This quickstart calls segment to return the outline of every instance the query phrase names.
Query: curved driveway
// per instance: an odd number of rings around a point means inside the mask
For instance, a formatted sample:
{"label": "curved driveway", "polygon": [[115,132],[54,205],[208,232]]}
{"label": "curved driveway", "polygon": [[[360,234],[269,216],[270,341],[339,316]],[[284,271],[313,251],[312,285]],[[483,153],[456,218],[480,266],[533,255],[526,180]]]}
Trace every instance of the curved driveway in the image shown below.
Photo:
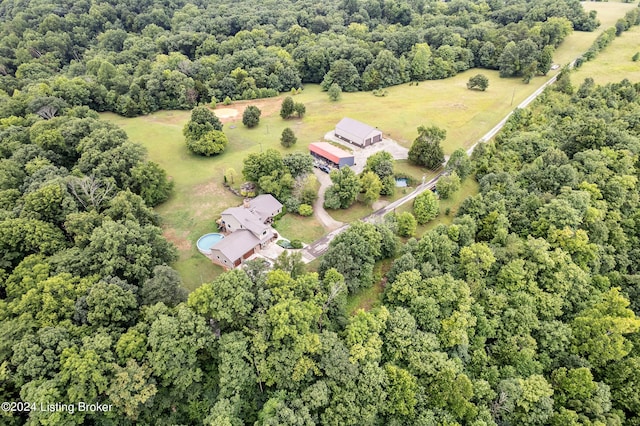
{"label": "curved driveway", "polygon": [[[422,184],[409,194],[382,208],[373,212],[362,220],[366,222],[375,222],[381,220],[384,215],[401,205],[412,200],[423,191],[433,189],[437,181],[445,172],[441,172],[430,181]],[[310,262],[323,254],[327,251],[329,244],[334,237],[348,228],[350,224],[344,224],[338,228],[333,230],[327,235],[305,247],[302,252],[304,262]],[[470,156],[478,143],[486,142],[493,138],[503,127],[513,112],[513,110],[495,126],[466,151]],[[516,109],[521,109],[526,107],[550,85],[555,82],[559,73],[557,73],[547,80],[541,87],[536,90],[516,107]],[[324,200],[324,191],[321,198],[320,195],[317,201]],[[570,69],[574,66],[575,61],[569,64]],[[328,214],[322,208],[322,212],[328,216]],[[322,172],[316,171],[316,176]],[[332,221],[338,224],[341,223],[335,221],[331,218]]]}

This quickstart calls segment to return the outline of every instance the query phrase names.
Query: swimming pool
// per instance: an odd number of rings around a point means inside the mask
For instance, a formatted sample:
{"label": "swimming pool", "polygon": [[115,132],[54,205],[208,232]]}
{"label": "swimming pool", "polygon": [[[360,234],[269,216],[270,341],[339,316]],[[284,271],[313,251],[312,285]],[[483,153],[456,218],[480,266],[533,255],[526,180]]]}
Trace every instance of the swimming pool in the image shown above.
{"label": "swimming pool", "polygon": [[204,235],[198,239],[197,244],[198,250],[203,254],[207,255],[211,253],[211,248],[221,240],[224,238],[224,235],[217,233],[210,233]]}

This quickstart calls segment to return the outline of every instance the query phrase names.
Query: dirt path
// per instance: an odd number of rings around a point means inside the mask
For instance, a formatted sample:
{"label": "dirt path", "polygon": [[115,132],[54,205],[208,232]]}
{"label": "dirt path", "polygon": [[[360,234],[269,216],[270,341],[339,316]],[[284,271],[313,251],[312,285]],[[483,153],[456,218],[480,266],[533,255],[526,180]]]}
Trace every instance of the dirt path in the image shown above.
{"label": "dirt path", "polygon": [[323,206],[325,193],[327,189],[331,184],[331,181],[329,175],[317,169],[314,169],[314,173],[320,184],[320,188],[318,192],[318,198],[314,204],[314,216],[327,230],[331,231],[341,227],[343,223],[335,220],[327,213]]}

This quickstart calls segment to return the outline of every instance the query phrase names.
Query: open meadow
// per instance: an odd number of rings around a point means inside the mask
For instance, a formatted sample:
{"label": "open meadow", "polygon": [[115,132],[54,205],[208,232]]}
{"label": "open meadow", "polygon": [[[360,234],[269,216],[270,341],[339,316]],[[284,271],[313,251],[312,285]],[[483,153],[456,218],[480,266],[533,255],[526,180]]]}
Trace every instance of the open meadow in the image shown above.
{"label": "open meadow", "polygon": [[633,82],[640,82],[640,61],[633,61],[632,58],[636,53],[640,52],[640,27],[636,26],[631,28],[613,41],[604,51],[600,52],[594,60],[586,62],[572,73],[571,80],[576,87],[583,82],[585,78],[590,77],[594,79],[595,83],[601,85],[614,82],[618,82],[625,78]]}
{"label": "open meadow", "polygon": [[[420,125],[435,125],[447,130],[447,138],[443,145],[446,155],[458,148],[471,146],[516,106],[549,78],[539,76],[526,85],[519,78],[501,79],[496,71],[472,69],[448,79],[422,82],[417,86],[407,84],[386,88],[384,97],[376,97],[371,92],[343,93],[340,101],[332,103],[318,85],[308,85],[294,99],[305,104],[307,113],[302,119],[282,120],[279,115],[280,105],[287,93],[275,98],[236,102],[228,106],[218,106],[229,144],[225,152],[217,157],[199,157],[190,153],[185,146],[182,128],[190,117],[190,111],[163,111],[135,118],[125,118],[107,112],[101,117],[116,124],[125,130],[132,141],[143,144],[148,150],[149,158],[162,166],[175,183],[174,193],[168,201],[156,208],[163,219],[165,236],[178,247],[180,257],[174,266],[181,274],[185,286],[191,290],[220,274],[223,270],[210,262],[196,250],[195,243],[199,236],[216,229],[215,221],[225,208],[239,204],[241,200],[223,187],[223,174],[231,167],[241,176],[242,160],[250,153],[273,148],[285,153],[299,151],[306,152],[309,142],[317,141],[344,116],[360,120],[378,128],[405,147],[410,147]],[[601,82],[615,70],[620,73],[611,79],[640,77],[640,62],[631,62],[631,58],[640,43],[640,28],[634,27],[577,72],[577,76],[593,75],[597,82]],[[572,33],[558,49],[554,61],[564,65],[587,49],[601,31],[611,26],[631,8],[638,5],[614,2],[600,3],[586,2],[584,8],[597,11],[603,25],[593,33]],[[277,227],[280,233],[287,238],[311,242],[325,232],[314,218],[303,219],[286,217]],[[247,105],[257,105],[263,112],[257,128],[249,129],[242,125],[242,112]],[[371,208],[358,204],[350,210],[333,214],[337,220],[355,220],[371,212]],[[466,82],[479,72],[489,77],[489,86],[486,92],[467,90]],[[285,149],[278,142],[285,127],[291,127],[299,141],[293,148]],[[399,161],[397,170],[417,178],[427,172]],[[472,195],[476,189],[467,186],[460,195]],[[449,218],[440,216],[437,221],[448,222]],[[451,203],[452,215],[456,207],[453,199]],[[461,203],[461,196],[454,200]]]}

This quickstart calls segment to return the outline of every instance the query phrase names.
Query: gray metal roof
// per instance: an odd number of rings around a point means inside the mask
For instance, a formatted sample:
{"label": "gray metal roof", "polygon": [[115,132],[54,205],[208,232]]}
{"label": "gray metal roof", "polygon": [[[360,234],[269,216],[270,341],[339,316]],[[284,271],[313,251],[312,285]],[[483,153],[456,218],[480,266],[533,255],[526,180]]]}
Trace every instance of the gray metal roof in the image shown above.
{"label": "gray metal roof", "polygon": [[363,139],[367,138],[372,132],[382,133],[378,129],[353,119],[345,117],[336,125],[336,129],[351,133],[352,134]]}
{"label": "gray metal roof", "polygon": [[211,248],[212,252],[218,250],[226,257],[233,262],[239,259],[246,253],[256,247],[261,242],[253,234],[253,233],[247,230],[238,230],[226,236]]}
{"label": "gray metal roof", "polygon": [[273,213],[282,208],[282,204],[274,197],[270,194],[261,194],[254,198],[249,201],[250,209],[259,216],[260,220],[264,222],[270,217]]}
{"label": "gray metal roof", "polygon": [[233,207],[229,208],[222,212],[222,216],[223,215],[227,214],[232,216],[241,223],[244,227],[252,232],[256,235],[261,235],[265,229],[270,228],[269,226],[264,224],[257,215],[247,208],[243,207]]}

